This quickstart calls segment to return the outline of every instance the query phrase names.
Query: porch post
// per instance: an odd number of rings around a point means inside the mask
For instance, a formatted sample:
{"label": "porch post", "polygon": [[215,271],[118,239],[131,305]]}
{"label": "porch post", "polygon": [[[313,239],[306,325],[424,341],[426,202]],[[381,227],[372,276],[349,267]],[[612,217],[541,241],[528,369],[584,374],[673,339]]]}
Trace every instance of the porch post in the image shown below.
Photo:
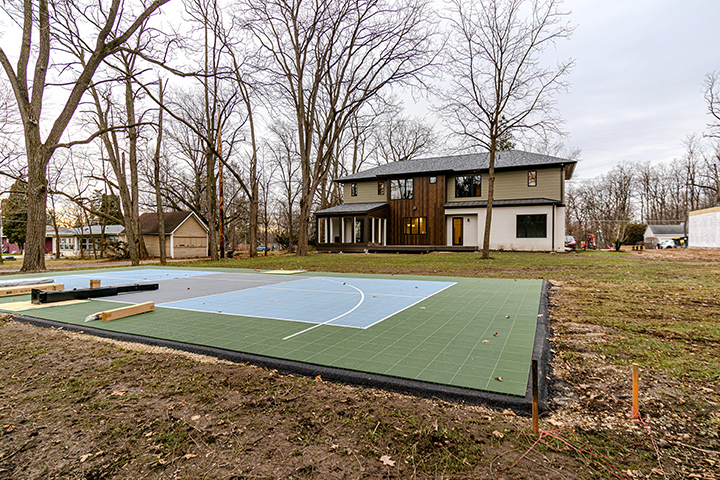
{"label": "porch post", "polygon": [[370,242],[368,243],[375,243],[375,218],[373,217],[369,217],[371,221],[371,229]]}
{"label": "porch post", "polygon": [[356,231],[357,223],[356,224],[357,221],[355,216],[353,216],[352,219],[352,242],[350,243],[356,243],[357,239]]}
{"label": "porch post", "polygon": [[383,233],[383,239],[382,243],[384,246],[387,245],[387,219],[383,219],[383,229],[382,235]]}
{"label": "porch post", "polygon": [[340,217],[341,231],[341,243],[345,243],[345,217]]}

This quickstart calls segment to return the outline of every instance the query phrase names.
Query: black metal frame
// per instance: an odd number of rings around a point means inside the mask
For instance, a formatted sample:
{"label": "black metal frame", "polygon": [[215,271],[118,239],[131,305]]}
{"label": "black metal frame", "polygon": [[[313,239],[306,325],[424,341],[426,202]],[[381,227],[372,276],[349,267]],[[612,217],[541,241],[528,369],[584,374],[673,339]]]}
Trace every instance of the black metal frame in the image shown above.
{"label": "black metal frame", "polygon": [[87,288],[57,291],[43,291],[36,289],[32,289],[31,294],[31,303],[38,304],[51,303],[70,300],[95,298],[99,297],[114,296],[120,293],[140,291],[149,291],[159,289],[159,284],[155,283],[153,284],[141,284],[125,285],[109,287]]}

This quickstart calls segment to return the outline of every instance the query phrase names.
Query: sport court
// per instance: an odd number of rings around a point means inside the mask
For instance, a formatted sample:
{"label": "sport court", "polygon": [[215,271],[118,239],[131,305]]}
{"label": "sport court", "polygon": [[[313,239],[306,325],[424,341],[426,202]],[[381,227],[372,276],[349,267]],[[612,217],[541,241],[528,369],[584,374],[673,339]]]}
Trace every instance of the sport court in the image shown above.
{"label": "sport court", "polygon": [[[57,304],[30,305],[28,295],[0,298],[0,309],[28,317],[74,325],[86,331],[97,329],[135,336],[139,339],[156,339],[336,369],[520,397],[526,397],[530,363],[536,339],[536,326],[541,315],[542,280],[530,280],[339,274],[231,269],[216,269],[137,267],[50,273],[34,276],[51,277],[67,289],[88,287],[91,279],[100,279],[103,287],[138,283],[159,283],[159,290],[127,293],[101,299],[79,300]],[[147,301],[155,302],[155,311],[108,322],[94,321],[85,323],[84,319],[92,313]],[[34,277],[26,275],[1,279]]]}

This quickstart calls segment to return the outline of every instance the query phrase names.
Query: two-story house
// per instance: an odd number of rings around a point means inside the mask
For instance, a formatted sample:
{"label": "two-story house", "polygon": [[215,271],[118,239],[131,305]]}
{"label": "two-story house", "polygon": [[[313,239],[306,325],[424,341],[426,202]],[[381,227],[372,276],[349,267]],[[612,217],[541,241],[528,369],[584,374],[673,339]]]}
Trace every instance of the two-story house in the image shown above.
{"label": "two-story house", "polygon": [[[317,249],[322,252],[407,251],[475,251],[483,246],[489,171],[489,153],[481,153],[393,162],[337,179],[343,186],[344,204],[316,212],[317,230]],[[565,181],[572,177],[576,161],[527,152],[513,150],[497,152],[490,248],[494,250],[545,251],[564,251],[565,221]]]}

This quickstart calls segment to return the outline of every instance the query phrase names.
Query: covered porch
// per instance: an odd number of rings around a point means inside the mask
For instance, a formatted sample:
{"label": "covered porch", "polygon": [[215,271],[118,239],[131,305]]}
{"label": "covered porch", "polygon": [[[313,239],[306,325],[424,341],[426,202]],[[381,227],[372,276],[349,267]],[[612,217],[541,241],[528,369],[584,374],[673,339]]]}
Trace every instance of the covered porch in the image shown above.
{"label": "covered porch", "polygon": [[317,250],[321,252],[365,252],[373,248],[387,245],[387,229],[388,205],[384,202],[371,203],[345,204],[316,212]]}

